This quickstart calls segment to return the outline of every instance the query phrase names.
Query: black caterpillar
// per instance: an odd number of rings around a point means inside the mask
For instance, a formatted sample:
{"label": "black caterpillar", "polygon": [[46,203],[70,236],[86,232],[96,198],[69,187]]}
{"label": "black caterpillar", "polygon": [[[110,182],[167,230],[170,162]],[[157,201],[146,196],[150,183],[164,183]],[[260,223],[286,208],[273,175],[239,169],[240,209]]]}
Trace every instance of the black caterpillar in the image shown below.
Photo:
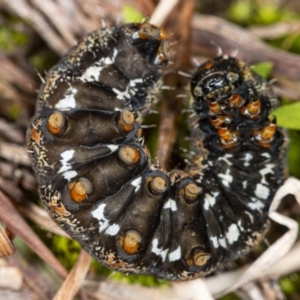
{"label": "black caterpillar", "polygon": [[267,82],[251,71],[247,65],[233,57],[220,56],[199,66],[190,83],[190,96],[195,115],[191,120],[193,149],[197,154],[192,161],[192,166],[187,172],[176,170],[166,173],[150,163],[148,151],[144,146],[141,128],[142,117],[156,100],[161,82],[161,77],[170,57],[169,43],[165,32],[145,22],[144,24],[130,24],[98,30],[85,36],[59,63],[50,70],[40,92],[37,110],[28,130],[28,148],[39,183],[39,194],[49,214],[64,230],[81,243],[85,250],[106,266],[119,271],[153,275],[172,280],[185,280],[206,275],[223,263],[243,255],[262,240],[268,221],[268,210],[274,194],[284,180],[286,145],[284,132],[276,126],[275,118],[269,119],[269,111],[277,105],[277,100]]}

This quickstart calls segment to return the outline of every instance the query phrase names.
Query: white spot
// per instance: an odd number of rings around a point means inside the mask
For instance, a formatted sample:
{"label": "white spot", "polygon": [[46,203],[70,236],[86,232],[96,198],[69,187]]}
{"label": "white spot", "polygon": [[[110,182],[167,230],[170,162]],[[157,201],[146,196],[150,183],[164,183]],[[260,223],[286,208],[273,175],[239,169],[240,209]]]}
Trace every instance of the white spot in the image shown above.
{"label": "white spot", "polygon": [[179,245],[178,248],[175,250],[169,253],[168,258],[169,256],[169,261],[175,261],[180,259],[181,257],[181,249]]}
{"label": "white spot", "polygon": [[246,189],[247,185],[247,181],[243,181],[242,184],[244,189]]}
{"label": "white spot", "polygon": [[246,167],[250,165],[249,161],[250,162],[252,160],[253,156],[252,154],[248,153],[246,153],[244,159],[243,157],[244,162],[245,160],[244,165]]}
{"label": "white spot", "polygon": [[114,225],[109,226],[105,233],[112,236],[116,235],[119,231],[120,227],[120,226],[116,224],[112,224]]}
{"label": "white spot", "polygon": [[87,82],[96,81],[98,80],[101,73],[101,72],[105,66],[100,64],[95,64],[97,65],[93,65],[87,68],[83,74],[80,78],[83,81]]}
{"label": "white spot", "polygon": [[104,215],[104,211],[106,204],[103,203],[98,206],[98,208],[91,212],[92,216],[98,220],[99,222],[99,232],[101,232],[106,229],[109,225],[109,221]]}
{"label": "white spot", "polygon": [[63,111],[67,111],[71,109],[76,107],[76,102],[74,96],[76,95],[77,91],[77,89],[70,87],[67,91],[64,98],[60,100],[59,101],[59,102],[55,104],[55,108],[59,109]]}
{"label": "white spot", "polygon": [[254,219],[252,214],[247,211],[245,211],[245,215],[246,213],[249,217],[252,224]]}
{"label": "white spot", "polygon": [[210,237],[211,242],[212,240],[213,246],[214,248],[218,248],[219,247],[218,238],[216,237]]}
{"label": "white spot", "polygon": [[131,96],[134,96],[136,92],[136,83],[142,83],[143,81],[143,79],[132,79],[134,80],[130,80],[125,90],[123,91],[121,91],[115,88],[111,89],[116,93],[118,99],[123,100],[131,98]]}
{"label": "white spot", "polygon": [[139,177],[137,178],[131,182],[131,185],[135,187],[135,192],[137,192],[140,188],[141,183],[142,179],[142,177]]}
{"label": "white spot", "polygon": [[223,248],[227,248],[226,245],[227,247],[226,242],[225,238],[219,238],[219,246],[220,244]]}
{"label": "white spot", "polygon": [[229,166],[233,165],[232,164],[232,162],[231,162],[227,159],[233,157],[233,155],[229,154],[224,155],[223,157],[219,157],[218,160],[221,161],[225,161],[225,163]]}
{"label": "white spot", "polygon": [[270,154],[268,153],[261,153],[261,157],[262,156],[268,159],[271,158]]}
{"label": "white spot", "polygon": [[170,198],[169,198],[167,202],[165,203],[163,208],[166,209],[170,208],[172,211],[176,211],[177,209],[177,205],[175,201],[176,200],[174,200]]}
{"label": "white spot", "polygon": [[213,192],[212,194],[214,195],[209,194],[205,194],[205,198],[204,209],[207,210],[208,210],[210,206],[212,207],[214,206],[216,202],[216,198],[219,194],[219,192]]}
{"label": "white spot", "polygon": [[110,152],[114,152],[120,148],[116,145],[107,145],[107,147],[112,151]]}
{"label": "white spot", "polygon": [[162,257],[162,261],[164,262],[166,258],[168,251],[168,249],[163,250],[162,248],[158,248],[158,240],[157,238],[152,241],[152,247],[151,251],[157,255]]}
{"label": "white spot", "polygon": [[258,172],[262,175],[262,179],[261,183],[264,184],[268,184],[268,182],[266,180],[265,175],[268,174],[272,174],[275,172],[272,169],[276,166],[273,164],[266,164],[264,169],[262,169]]}
{"label": "white spot", "polygon": [[60,162],[62,166],[61,167],[58,171],[58,173],[61,173],[67,171],[71,169],[71,166],[69,162],[73,157],[75,152],[75,150],[67,150],[61,153],[61,158]]}
{"label": "white spot", "polygon": [[87,68],[80,78],[81,80],[87,82],[96,81],[98,80],[102,70],[107,66],[108,66],[114,63],[118,52],[117,49],[114,49],[113,57],[112,58],[108,57],[103,57],[97,62],[93,65]]}
{"label": "white spot", "polygon": [[255,195],[259,198],[263,199],[267,199],[269,197],[270,191],[268,187],[261,184],[257,184],[256,187],[255,191]]}
{"label": "white spot", "polygon": [[264,209],[264,204],[260,201],[254,198],[252,198],[250,199],[254,202],[247,203],[249,204],[247,205],[250,209],[255,210],[259,210],[260,212],[263,207]]}
{"label": "white spot", "polygon": [[226,174],[221,174],[223,173],[218,174],[218,177],[222,178],[222,181],[223,185],[229,188],[229,184],[233,181],[233,177],[230,175],[230,171],[231,170],[227,169]]}
{"label": "white spot", "polygon": [[228,232],[226,232],[226,237],[229,244],[231,244],[238,240],[240,234],[238,228],[236,224],[231,224],[228,229]]}
{"label": "white spot", "polygon": [[69,181],[71,179],[77,176],[78,173],[76,171],[72,170],[68,171],[67,171],[63,173],[63,177],[67,180]]}
{"label": "white spot", "polygon": [[238,223],[237,223],[240,230],[240,231],[244,231],[244,229],[242,225],[242,221],[240,220],[239,219]]}

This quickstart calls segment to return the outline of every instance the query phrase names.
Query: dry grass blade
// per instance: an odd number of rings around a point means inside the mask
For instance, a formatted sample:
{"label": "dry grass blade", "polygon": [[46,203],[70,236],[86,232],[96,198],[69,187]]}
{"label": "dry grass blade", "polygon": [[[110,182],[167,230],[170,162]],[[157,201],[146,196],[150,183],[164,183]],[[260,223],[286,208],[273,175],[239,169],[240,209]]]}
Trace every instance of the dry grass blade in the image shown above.
{"label": "dry grass blade", "polygon": [[47,212],[33,203],[29,202],[24,205],[20,206],[19,204],[18,209],[22,214],[41,227],[55,234],[69,238],[70,238],[68,234],[59,227],[50,217]]}
{"label": "dry grass blade", "polygon": [[193,52],[199,54],[199,53],[206,54],[210,56],[215,56],[216,52],[216,45],[222,49],[224,53],[229,54],[236,50],[239,50],[238,57],[250,63],[261,61],[272,61],[274,64],[274,75],[278,74],[291,79],[300,79],[300,59],[299,55],[292,54],[272,47],[264,43],[246,30],[223,19],[213,16],[195,15],[192,21],[193,35]]}
{"label": "dry grass blade", "polygon": [[66,279],[61,287],[53,299],[54,300],[73,300],[78,291],[89,269],[90,265],[92,259],[90,255],[82,249],[79,258],[77,262],[73,268],[68,275]]}
{"label": "dry grass blade", "polygon": [[180,94],[185,94],[186,92],[187,79],[184,77],[178,74],[178,70],[185,72],[188,72],[190,68],[190,51],[189,47],[191,38],[190,34],[191,20],[195,5],[195,1],[191,0],[187,1],[181,1],[172,14],[173,17],[168,19],[166,26],[167,32],[172,32],[172,39],[176,44],[180,41],[181,48],[176,45],[176,51],[174,50],[172,61],[175,62],[172,72],[166,75],[164,80],[164,84],[168,89],[164,90],[163,97],[166,100],[162,102],[160,117],[159,137],[157,151],[157,155],[159,163],[161,166],[167,169],[167,162],[169,161],[172,150],[177,137],[177,133],[183,106],[183,99],[176,96]]}
{"label": "dry grass blade", "polygon": [[53,254],[44,244],[25,221],[22,217],[2,192],[0,190],[0,221],[4,223],[11,231],[14,235],[18,236],[26,242],[31,249],[32,249],[42,258],[54,269],[55,269],[60,276],[65,277],[67,276],[67,272],[65,269],[55,257]]}
{"label": "dry grass blade", "polygon": [[177,4],[178,4],[179,0],[161,0],[157,6],[150,19],[149,22],[157,26],[162,26],[165,21],[170,14],[171,12]]}
{"label": "dry grass blade", "polygon": [[10,240],[1,226],[0,227],[0,257],[4,257],[9,256],[14,254],[15,249],[13,245]]}

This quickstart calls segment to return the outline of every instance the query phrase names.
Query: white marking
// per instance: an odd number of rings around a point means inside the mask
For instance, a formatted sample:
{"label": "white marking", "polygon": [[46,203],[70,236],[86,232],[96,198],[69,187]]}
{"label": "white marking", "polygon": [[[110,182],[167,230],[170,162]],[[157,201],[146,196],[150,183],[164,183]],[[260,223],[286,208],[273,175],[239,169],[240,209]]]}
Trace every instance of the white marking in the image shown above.
{"label": "white marking", "polygon": [[162,257],[162,261],[164,262],[166,258],[168,251],[168,249],[162,250],[162,248],[158,248],[158,240],[157,238],[152,241],[152,247],[151,251],[157,255],[157,256],[161,256]]}
{"label": "white marking", "polygon": [[219,161],[223,161],[229,166],[233,165],[231,164],[233,163],[229,161],[228,158],[230,158],[234,155],[228,154],[224,155],[226,156],[220,157],[218,159]]}
{"label": "white marking", "polygon": [[144,80],[139,78],[137,79],[130,80],[125,90],[123,91],[121,91],[115,88],[111,89],[116,93],[118,99],[123,100],[128,99],[135,95],[136,91],[135,86],[136,88],[136,83],[142,83],[143,81]]}
{"label": "white marking", "polygon": [[273,167],[275,167],[275,165],[273,164],[266,164],[264,169],[263,169],[258,172],[262,175],[262,179],[261,183],[264,184],[268,184],[268,182],[266,180],[265,175],[268,174],[274,174]]}
{"label": "white marking", "polygon": [[230,171],[231,170],[227,169],[226,174],[221,174],[223,173],[218,174],[218,177],[222,178],[222,181],[223,185],[229,188],[229,184],[233,181],[233,177],[230,175]]}
{"label": "white marking", "polygon": [[238,240],[240,234],[238,228],[236,224],[231,224],[228,229],[228,232],[226,232],[226,236],[227,240],[229,243],[229,244],[233,244],[234,242]]}
{"label": "white marking", "polygon": [[213,246],[214,248],[218,248],[219,247],[218,238],[216,237],[210,237],[211,242],[212,240]]}
{"label": "white marking", "polygon": [[205,194],[205,198],[204,209],[207,210],[208,210],[210,206],[212,207],[214,206],[216,202],[216,198],[219,194],[219,192],[213,192],[212,194],[214,195],[209,194]]}
{"label": "white marking", "polygon": [[180,259],[181,257],[181,249],[179,245],[178,248],[170,253],[169,252],[168,258],[169,256],[169,261],[175,261]]}
{"label": "white marking", "polygon": [[254,219],[252,214],[247,211],[244,212],[249,216],[251,222],[252,224]]}
{"label": "white marking", "polygon": [[139,177],[137,178],[131,182],[131,185],[135,187],[135,192],[136,192],[140,189],[142,178],[143,177]]}
{"label": "white marking", "polygon": [[109,235],[114,236],[119,232],[120,228],[120,226],[116,224],[112,224],[114,225],[109,226],[105,233]]}
{"label": "white marking", "polygon": [[242,221],[240,220],[239,219],[238,223],[237,223],[240,230],[240,231],[244,231],[245,230],[242,225]]}
{"label": "white marking", "polygon": [[269,158],[272,156],[268,153],[261,153],[261,157],[262,156],[268,159]]}
{"label": "white marking", "polygon": [[250,166],[250,163],[248,163],[252,160],[253,156],[252,154],[248,153],[247,152],[243,160],[245,161],[244,164],[245,167]]}
{"label": "white marking", "polygon": [[226,245],[227,247],[226,242],[225,238],[219,238],[219,246],[220,244],[223,248],[227,248]]}
{"label": "white marking", "polygon": [[106,204],[103,203],[98,206],[98,208],[91,212],[92,216],[98,220],[99,222],[99,232],[101,232],[106,229],[109,225],[109,221],[104,215],[104,211]]}
{"label": "white marking", "polygon": [[69,180],[77,176],[78,173],[76,171],[72,170],[68,171],[67,171],[63,173],[63,176],[66,180],[71,181]]}
{"label": "white marking", "polygon": [[96,81],[98,80],[102,70],[107,66],[113,64],[118,53],[117,49],[114,49],[113,57],[112,58],[108,57],[103,57],[97,62],[93,65],[87,68],[80,78],[81,80],[87,82]]}
{"label": "white marking", "polygon": [[246,189],[247,185],[247,181],[243,181],[242,184],[244,189]]}
{"label": "white marking", "polygon": [[60,100],[59,101],[59,102],[55,104],[55,108],[59,109],[63,111],[67,111],[71,109],[76,107],[76,102],[74,96],[76,95],[77,91],[77,89],[70,87],[67,91],[64,98]]}
{"label": "white marking", "polygon": [[93,65],[87,68],[83,74],[80,78],[83,81],[88,82],[95,81],[99,80],[99,76],[101,73],[101,72],[105,66],[104,65],[100,65],[96,64],[98,65]]}
{"label": "white marking", "polygon": [[254,202],[247,203],[249,204],[247,205],[250,209],[254,210],[258,210],[261,211],[261,210],[264,206],[264,204],[260,201],[254,198],[251,198],[252,202],[253,200]]}
{"label": "white marking", "polygon": [[107,145],[107,147],[112,151],[110,152],[114,152],[120,148],[116,145]]}
{"label": "white marking", "polygon": [[61,173],[67,171],[71,169],[71,164],[68,162],[73,158],[75,151],[76,150],[67,150],[61,153],[61,158],[60,162],[62,166],[61,167],[58,171],[58,173]]}
{"label": "white marking", "polygon": [[269,197],[270,191],[268,187],[261,184],[257,184],[256,186],[255,193],[256,196],[261,199],[267,199]]}
{"label": "white marking", "polygon": [[175,201],[176,200],[174,200],[170,198],[169,198],[167,202],[165,203],[163,208],[166,209],[170,208],[172,211],[176,211],[177,209],[177,205]]}

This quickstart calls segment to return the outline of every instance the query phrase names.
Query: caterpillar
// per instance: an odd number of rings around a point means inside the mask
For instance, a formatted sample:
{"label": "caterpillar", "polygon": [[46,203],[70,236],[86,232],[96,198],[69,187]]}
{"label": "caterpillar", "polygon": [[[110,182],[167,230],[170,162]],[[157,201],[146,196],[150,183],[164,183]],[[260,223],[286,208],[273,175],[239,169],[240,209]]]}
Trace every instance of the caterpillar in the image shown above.
{"label": "caterpillar", "polygon": [[194,112],[191,122],[192,147],[195,154],[188,170],[172,170],[168,173],[152,163],[145,145],[141,127],[143,117],[157,100],[162,76],[171,56],[169,41],[165,31],[147,23],[134,23],[101,29],[88,34],[49,71],[39,93],[36,112],[28,128],[28,149],[39,184],[39,195],[50,216],[73,238],[79,241],[84,249],[104,265],[122,272],[150,274],[171,280],[187,280],[207,275],[220,265],[244,255],[262,240],[268,224],[268,209],[275,193],[284,180],[287,145],[284,131],[277,126],[275,118],[269,118],[269,113],[278,103],[269,83],[251,71],[250,67],[233,57],[222,55],[206,62],[198,67],[189,84],[189,100]]}

